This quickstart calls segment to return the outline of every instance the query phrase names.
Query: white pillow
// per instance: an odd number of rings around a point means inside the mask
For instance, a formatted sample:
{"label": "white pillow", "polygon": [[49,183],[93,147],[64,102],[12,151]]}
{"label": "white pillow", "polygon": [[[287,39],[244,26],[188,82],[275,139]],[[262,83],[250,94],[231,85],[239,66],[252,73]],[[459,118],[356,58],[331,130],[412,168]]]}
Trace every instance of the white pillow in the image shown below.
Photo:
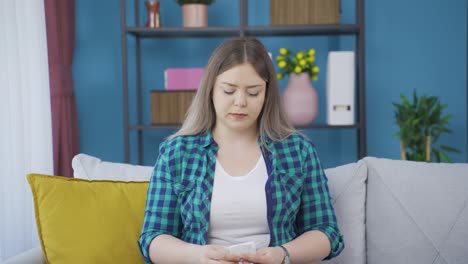
{"label": "white pillow", "polygon": [[331,197],[336,214],[341,233],[344,237],[345,248],[339,256],[330,260],[322,262],[328,264],[333,263],[348,264],[362,264],[366,263],[366,250],[365,227],[365,205],[366,191],[367,167],[364,161],[360,161],[353,163],[324,170],[328,180]]}
{"label": "white pillow", "polygon": [[102,180],[125,181],[149,181],[154,167],[125,164],[123,163],[104,162],[95,157],[84,154],[77,154],[72,161],[72,166],[74,173],[74,177],[77,178],[91,180]]}

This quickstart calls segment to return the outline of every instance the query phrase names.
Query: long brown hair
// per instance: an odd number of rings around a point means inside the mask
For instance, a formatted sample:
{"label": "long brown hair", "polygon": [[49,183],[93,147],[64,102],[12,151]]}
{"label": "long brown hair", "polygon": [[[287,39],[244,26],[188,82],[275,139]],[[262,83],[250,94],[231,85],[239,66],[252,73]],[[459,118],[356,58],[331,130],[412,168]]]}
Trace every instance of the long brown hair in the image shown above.
{"label": "long brown hair", "polygon": [[279,141],[287,137],[291,134],[297,132],[288,121],[282,106],[278,84],[274,67],[271,59],[262,43],[256,39],[252,38],[234,38],[223,43],[215,49],[208,62],[199,88],[187,112],[185,121],[180,129],[174,134],[168,137],[169,139],[177,136],[188,135],[198,135],[209,131],[214,127],[216,120],[215,110],[212,99],[212,92],[217,76],[233,67],[241,64],[248,63],[252,65],[256,72],[266,83],[266,90],[264,106],[258,118],[258,126],[262,144],[265,144],[265,138],[267,137],[274,141]]}

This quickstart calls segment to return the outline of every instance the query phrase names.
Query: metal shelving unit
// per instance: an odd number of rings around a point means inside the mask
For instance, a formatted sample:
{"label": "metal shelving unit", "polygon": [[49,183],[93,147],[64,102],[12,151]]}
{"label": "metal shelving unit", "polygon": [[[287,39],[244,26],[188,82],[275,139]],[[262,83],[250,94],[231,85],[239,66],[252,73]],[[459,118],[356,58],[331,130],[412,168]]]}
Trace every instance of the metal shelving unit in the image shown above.
{"label": "metal shelving unit", "polygon": [[[298,127],[300,129],[356,129],[357,139],[357,155],[358,159],[365,157],[367,153],[366,144],[365,86],[365,55],[364,42],[365,38],[364,21],[364,0],[356,0],[356,24],[320,25],[264,26],[248,26],[248,0],[239,0],[239,9],[240,25],[236,27],[217,27],[195,28],[169,27],[157,28],[131,27],[127,26],[126,17],[126,0],[120,0],[122,58],[123,86],[123,115],[125,163],[130,161],[130,134],[133,130],[137,132],[138,148],[138,163],[142,165],[143,157],[143,150],[142,146],[143,136],[143,131],[161,129],[177,129],[177,125],[152,125],[144,124],[142,120],[141,93],[141,51],[140,40],[147,38],[211,38],[247,36],[258,37],[316,36],[333,35],[356,35],[356,41],[357,107],[357,124],[348,126],[334,126],[323,124],[314,124]],[[135,48],[136,56],[136,84],[129,86],[136,90],[137,124],[129,124],[129,94],[127,50],[127,36],[135,37],[136,44]],[[135,20],[135,25],[140,25],[139,17],[140,0],[134,0]]]}

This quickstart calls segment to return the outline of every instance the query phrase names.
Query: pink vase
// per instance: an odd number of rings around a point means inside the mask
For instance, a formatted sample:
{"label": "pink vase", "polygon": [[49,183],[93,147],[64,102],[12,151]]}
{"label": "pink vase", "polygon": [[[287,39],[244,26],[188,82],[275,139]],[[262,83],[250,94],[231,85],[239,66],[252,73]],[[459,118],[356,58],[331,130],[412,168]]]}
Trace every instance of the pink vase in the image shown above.
{"label": "pink vase", "polygon": [[299,74],[290,74],[288,83],[283,94],[283,101],[286,113],[290,121],[294,125],[308,125],[317,117],[318,111],[318,95],[311,83],[309,73],[301,73]]}
{"label": "pink vase", "polygon": [[208,21],[207,23],[208,17],[208,5],[204,4],[184,4],[183,6],[182,4],[183,23],[183,27],[207,27]]}

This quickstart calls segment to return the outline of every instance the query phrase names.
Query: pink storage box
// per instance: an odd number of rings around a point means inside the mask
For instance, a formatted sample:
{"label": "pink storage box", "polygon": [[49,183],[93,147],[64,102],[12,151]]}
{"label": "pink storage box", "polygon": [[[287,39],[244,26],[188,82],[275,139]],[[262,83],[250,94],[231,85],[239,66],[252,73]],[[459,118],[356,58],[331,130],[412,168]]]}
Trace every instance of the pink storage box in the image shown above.
{"label": "pink storage box", "polygon": [[165,90],[197,90],[199,86],[204,72],[204,68],[167,68],[164,73],[165,79]]}

